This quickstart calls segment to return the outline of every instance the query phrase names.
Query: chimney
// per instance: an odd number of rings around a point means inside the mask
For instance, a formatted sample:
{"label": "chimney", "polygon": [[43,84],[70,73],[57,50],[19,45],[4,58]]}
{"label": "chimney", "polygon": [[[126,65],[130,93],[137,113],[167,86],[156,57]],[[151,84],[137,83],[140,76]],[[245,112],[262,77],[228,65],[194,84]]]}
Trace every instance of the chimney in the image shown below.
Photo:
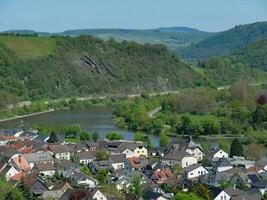
{"label": "chimney", "polygon": [[18,156],[19,160],[19,163],[21,163],[21,155]]}

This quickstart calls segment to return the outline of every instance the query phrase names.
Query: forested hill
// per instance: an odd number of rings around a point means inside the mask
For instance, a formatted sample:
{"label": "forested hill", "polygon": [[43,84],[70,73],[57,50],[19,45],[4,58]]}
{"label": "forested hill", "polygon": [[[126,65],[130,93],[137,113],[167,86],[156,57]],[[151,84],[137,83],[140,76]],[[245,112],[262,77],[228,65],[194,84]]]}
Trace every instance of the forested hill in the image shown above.
{"label": "forested hill", "polygon": [[232,60],[237,63],[237,62],[241,62],[245,64],[250,67],[255,68],[262,69],[266,71],[267,71],[267,36],[266,38],[258,40],[248,45],[241,49],[234,52],[230,55],[231,60]]}
{"label": "forested hill", "polygon": [[147,44],[143,45],[133,42],[123,42],[119,43],[113,40],[103,41],[90,36],[68,37],[34,37],[30,36],[26,37],[19,36],[0,36],[0,91],[0,99],[6,96],[12,95],[20,99],[29,99],[56,98],[66,96],[83,96],[91,94],[101,94],[132,93],[147,91],[157,91],[176,90],[180,88],[189,87],[203,84],[207,84],[203,77],[189,66],[180,61],[178,57],[169,51],[162,45],[153,45]]}
{"label": "forested hill", "polygon": [[260,22],[252,24],[241,25],[226,31],[220,32],[196,44],[194,44],[187,48],[182,49],[179,53],[186,59],[201,59],[214,56],[224,55],[232,52],[235,50],[242,48],[248,44],[254,41],[267,36],[267,22]]}

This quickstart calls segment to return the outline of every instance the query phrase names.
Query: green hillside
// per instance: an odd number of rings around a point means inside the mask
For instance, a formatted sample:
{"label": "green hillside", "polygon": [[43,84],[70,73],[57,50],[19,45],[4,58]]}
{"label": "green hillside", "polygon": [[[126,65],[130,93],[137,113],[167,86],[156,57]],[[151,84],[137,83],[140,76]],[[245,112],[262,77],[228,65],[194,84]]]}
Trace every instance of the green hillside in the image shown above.
{"label": "green hillside", "polygon": [[255,68],[262,69],[266,71],[267,71],[267,36],[266,38],[258,40],[248,45],[241,49],[234,52],[230,55],[231,59],[235,62],[241,62],[245,64],[250,67]]}
{"label": "green hillside", "polygon": [[76,36],[83,34],[95,36],[105,40],[112,38],[118,41],[128,40],[131,41],[135,41],[142,44],[146,43],[150,43],[155,44],[160,43],[164,44],[169,47],[169,49],[173,50],[177,50],[179,48],[191,45],[191,43],[196,43],[209,37],[213,34],[211,33],[205,32],[190,28],[182,27],[168,27],[170,28],[146,29],[142,30],[138,29],[91,29],[71,30],[60,33],[61,35]]}
{"label": "green hillside", "polygon": [[143,45],[133,42],[123,42],[119,43],[113,40],[103,41],[90,36],[68,37],[56,37],[52,38],[40,37],[30,37],[2,36],[0,46],[0,90],[12,95],[16,96],[20,99],[30,99],[53,98],[76,95],[77,96],[84,96],[90,94],[101,94],[132,93],[147,91],[156,91],[175,90],[186,87],[191,87],[205,83],[203,77],[181,61],[163,45],[153,45],[147,44]]}
{"label": "green hillside", "polygon": [[23,60],[35,59],[39,57],[44,57],[50,55],[53,51],[55,47],[55,41],[53,38],[39,37],[22,37],[4,36],[0,36],[0,45],[4,45],[5,46],[15,53],[17,57]]}
{"label": "green hillside", "polygon": [[186,48],[180,49],[179,53],[186,59],[196,59],[205,58],[209,57],[214,56],[224,55],[234,51],[235,50],[239,49],[256,40],[267,36],[267,22],[261,22],[257,23],[237,26],[236,27],[226,31],[220,32],[196,44],[191,45],[191,46]]}

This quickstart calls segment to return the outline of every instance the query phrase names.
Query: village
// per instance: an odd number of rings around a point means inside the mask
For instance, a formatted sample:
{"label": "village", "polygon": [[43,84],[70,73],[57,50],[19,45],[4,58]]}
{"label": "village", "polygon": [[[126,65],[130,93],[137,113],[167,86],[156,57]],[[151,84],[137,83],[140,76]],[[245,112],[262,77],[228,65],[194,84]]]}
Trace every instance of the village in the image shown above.
{"label": "village", "polygon": [[[136,141],[99,139],[76,143],[68,143],[63,141],[55,143],[48,143],[47,139],[39,139],[37,130],[11,129],[13,130],[2,130],[0,138],[0,169],[1,175],[5,181],[10,182],[15,185],[23,183],[29,186],[31,194],[36,198],[65,200],[70,199],[94,199],[98,200],[119,199],[111,192],[102,191],[104,185],[112,185],[119,193],[128,194],[128,198],[135,199],[151,199],[155,200],[174,199],[173,188],[187,193],[196,187],[207,189],[210,195],[209,199],[218,200],[252,200],[263,199],[267,188],[267,157],[261,157],[258,161],[247,160],[243,157],[233,155],[224,151],[217,145],[206,151],[190,137],[183,140],[177,138],[172,140],[164,147],[156,147],[148,150],[145,143]],[[235,148],[232,143],[231,149]]]}

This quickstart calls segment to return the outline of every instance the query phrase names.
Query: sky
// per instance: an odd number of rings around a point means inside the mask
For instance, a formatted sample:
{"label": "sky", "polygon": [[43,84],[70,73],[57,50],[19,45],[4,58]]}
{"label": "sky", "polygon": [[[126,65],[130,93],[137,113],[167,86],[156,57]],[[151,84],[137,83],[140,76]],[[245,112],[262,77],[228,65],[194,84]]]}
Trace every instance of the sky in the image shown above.
{"label": "sky", "polygon": [[0,0],[0,31],[23,29],[48,32],[61,32],[65,30],[75,29],[98,28],[121,28],[140,29],[176,26],[183,26],[195,28],[205,31],[215,32],[225,30],[240,24],[245,24],[260,21],[267,21],[267,0]]}

